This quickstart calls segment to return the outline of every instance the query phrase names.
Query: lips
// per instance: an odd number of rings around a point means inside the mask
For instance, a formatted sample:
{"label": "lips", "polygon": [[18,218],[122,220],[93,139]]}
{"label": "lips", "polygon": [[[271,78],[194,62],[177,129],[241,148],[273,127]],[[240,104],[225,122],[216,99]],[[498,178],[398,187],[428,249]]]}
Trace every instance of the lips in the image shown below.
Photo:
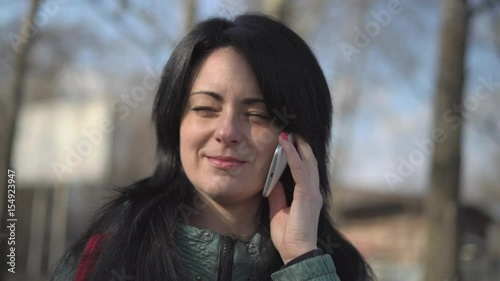
{"label": "lips", "polygon": [[214,166],[217,168],[222,169],[232,169],[237,168],[243,165],[247,161],[240,160],[232,157],[220,156],[207,156],[208,161]]}

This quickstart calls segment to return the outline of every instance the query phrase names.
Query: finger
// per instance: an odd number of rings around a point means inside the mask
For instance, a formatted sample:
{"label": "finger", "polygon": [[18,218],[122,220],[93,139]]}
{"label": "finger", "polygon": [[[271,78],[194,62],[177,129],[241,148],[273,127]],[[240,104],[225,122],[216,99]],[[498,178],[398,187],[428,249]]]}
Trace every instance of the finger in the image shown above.
{"label": "finger", "polygon": [[304,138],[297,134],[295,134],[295,138],[297,141],[297,148],[299,155],[301,158],[307,174],[312,183],[310,188],[316,188],[315,184],[318,185],[319,181],[318,165],[317,160],[311,147],[304,139]]}
{"label": "finger", "polygon": [[304,138],[297,134],[294,134],[295,139],[297,143],[297,149],[299,153],[300,158],[304,161],[307,161],[312,163],[316,163],[316,158],[309,143],[306,142]]}
{"label": "finger", "polygon": [[279,180],[278,182],[268,197],[269,205],[269,217],[271,221],[277,213],[281,210],[287,207],[286,198],[283,185]]}
{"label": "finger", "polygon": [[306,171],[298,152],[294,146],[290,141],[284,140],[280,134],[279,138],[279,142],[282,147],[286,157],[293,178],[295,182],[300,188],[304,188],[304,186],[308,184],[308,179]]}

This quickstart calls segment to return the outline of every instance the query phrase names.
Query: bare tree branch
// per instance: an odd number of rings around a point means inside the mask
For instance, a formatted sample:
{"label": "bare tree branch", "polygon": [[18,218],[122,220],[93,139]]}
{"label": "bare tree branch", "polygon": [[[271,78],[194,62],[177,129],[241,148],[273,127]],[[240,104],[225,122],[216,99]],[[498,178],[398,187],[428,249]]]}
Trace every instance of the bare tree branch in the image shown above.
{"label": "bare tree branch", "polygon": [[[466,0],[444,0],[442,7],[441,15],[442,21],[440,32],[439,69],[437,83],[435,90],[434,126],[435,130],[442,130],[447,137],[446,141],[435,141],[432,159],[430,185],[426,200],[426,208],[428,228],[427,247],[425,265],[425,280],[431,281],[454,280],[461,281],[458,263],[458,251],[460,243],[460,211],[461,165],[462,121],[457,125],[451,123],[443,117],[449,108],[456,104],[462,104],[465,76],[465,59],[469,21],[469,13]],[[462,118],[460,112],[457,117]]]}
{"label": "bare tree branch", "polygon": [[[150,56],[157,47],[145,41],[132,32],[133,28],[123,19],[123,12],[120,12],[113,15],[107,13],[102,9],[97,6],[90,3],[89,6],[95,11],[96,15],[100,16],[103,20],[114,23],[116,30],[133,44],[139,47],[146,54]],[[151,29],[155,31],[159,38],[165,38],[168,44],[173,45],[174,40],[160,25],[157,20],[153,19],[154,18],[150,15],[143,12],[136,17],[141,18],[142,22],[148,25]],[[123,10],[123,8],[127,8],[130,6],[127,4],[121,6]],[[110,21],[114,19],[114,22]]]}
{"label": "bare tree branch", "polygon": [[[27,20],[22,23],[18,33],[16,49],[16,59],[13,82],[10,97],[12,101],[11,106],[3,108],[6,119],[5,126],[7,128],[2,128],[2,135],[0,139],[1,158],[0,171],[0,182],[4,185],[7,181],[7,169],[11,168],[13,155],[12,151],[13,149],[18,118],[19,109],[23,100],[25,77],[27,72],[27,61],[31,44],[34,36],[34,27],[33,23],[40,5],[40,0],[33,0],[29,11]],[[2,220],[2,224],[7,221],[7,214],[5,206],[8,188],[4,188],[0,194],[0,212]],[[6,245],[8,243],[1,243],[2,253]],[[0,279],[5,274],[6,270],[2,270],[0,274]],[[2,266],[5,266],[4,255],[2,258]]]}
{"label": "bare tree branch", "polygon": [[186,5],[185,12],[185,33],[189,32],[193,27],[195,23],[195,18],[197,5],[196,0],[188,0],[185,5]]}
{"label": "bare tree branch", "polygon": [[495,7],[495,5],[496,5],[500,4],[500,0],[484,0],[481,3],[474,6],[470,6],[469,8],[469,12],[472,16],[475,15],[482,13],[484,11],[489,10]]}

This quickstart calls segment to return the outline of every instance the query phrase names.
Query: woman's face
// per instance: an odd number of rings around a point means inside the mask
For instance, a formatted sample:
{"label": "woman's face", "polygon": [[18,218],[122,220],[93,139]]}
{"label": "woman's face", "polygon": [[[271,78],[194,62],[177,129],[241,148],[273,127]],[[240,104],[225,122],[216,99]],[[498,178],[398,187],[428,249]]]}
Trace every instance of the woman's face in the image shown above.
{"label": "woman's face", "polygon": [[272,157],[278,142],[279,129],[273,125],[265,106],[259,85],[251,67],[245,59],[231,47],[224,47],[214,51],[203,61],[193,82],[185,112],[181,122],[180,131],[180,155],[182,164],[187,176],[197,190],[215,201],[231,203],[240,202],[256,196],[262,190]]}

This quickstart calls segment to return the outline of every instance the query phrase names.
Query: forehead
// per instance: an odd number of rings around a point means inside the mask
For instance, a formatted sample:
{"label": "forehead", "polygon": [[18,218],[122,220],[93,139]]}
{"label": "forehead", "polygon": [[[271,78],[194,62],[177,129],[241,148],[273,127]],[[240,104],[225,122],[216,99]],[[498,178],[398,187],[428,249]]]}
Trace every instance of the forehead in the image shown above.
{"label": "forehead", "polygon": [[209,91],[218,93],[222,96],[227,98],[234,97],[263,97],[255,74],[251,66],[245,58],[232,47],[223,47],[215,50],[210,54],[202,62],[193,81],[191,92],[204,91]]}

